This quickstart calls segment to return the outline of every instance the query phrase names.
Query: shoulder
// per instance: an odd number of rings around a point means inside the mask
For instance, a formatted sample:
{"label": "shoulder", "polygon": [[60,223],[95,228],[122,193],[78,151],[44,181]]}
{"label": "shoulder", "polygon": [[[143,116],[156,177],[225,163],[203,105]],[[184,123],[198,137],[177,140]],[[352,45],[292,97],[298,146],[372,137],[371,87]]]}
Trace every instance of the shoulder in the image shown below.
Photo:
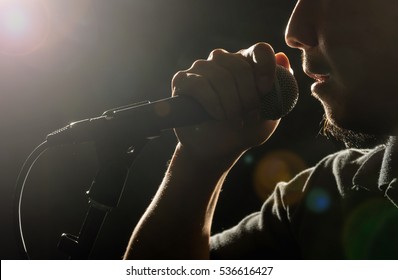
{"label": "shoulder", "polygon": [[341,194],[345,194],[345,189],[353,187],[355,179],[353,178],[362,177],[366,177],[367,181],[377,184],[377,180],[381,165],[385,149],[384,145],[375,147],[374,149],[348,149],[340,151],[325,158],[318,163],[315,167],[312,176],[312,180],[326,184],[327,184],[327,181],[335,185]]}
{"label": "shoulder", "polygon": [[326,157],[319,162],[315,167],[322,168],[343,169],[351,166],[358,167],[362,165],[371,158],[378,154],[383,154],[385,149],[385,145],[381,145],[371,149],[356,149],[352,148],[339,151]]}
{"label": "shoulder", "polygon": [[332,154],[325,157],[314,166],[296,175],[291,181],[279,183],[276,188],[274,194],[276,198],[283,202],[284,206],[295,204],[301,200],[305,194],[311,189],[317,189],[321,188],[329,192],[333,192],[340,196],[344,194],[346,189],[352,187],[353,178],[357,175],[358,171],[365,167],[374,166],[376,171],[369,173],[377,174],[381,163],[385,147],[379,146],[373,149],[345,149]]}

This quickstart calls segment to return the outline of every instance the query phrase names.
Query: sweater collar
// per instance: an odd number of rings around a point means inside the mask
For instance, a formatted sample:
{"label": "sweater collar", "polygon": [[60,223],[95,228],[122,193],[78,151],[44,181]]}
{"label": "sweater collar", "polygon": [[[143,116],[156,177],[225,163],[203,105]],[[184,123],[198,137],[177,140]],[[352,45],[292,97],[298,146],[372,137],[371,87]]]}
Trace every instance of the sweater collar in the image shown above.
{"label": "sweater collar", "polygon": [[389,199],[398,208],[398,141],[397,137],[391,137],[387,143],[387,144],[377,147],[361,159],[362,163],[353,178],[353,186],[357,187],[359,186],[369,191],[382,191],[385,197]]}
{"label": "sweater collar", "polygon": [[397,137],[391,137],[387,145],[384,153],[378,181],[378,186],[380,190],[384,192],[386,197],[398,208],[398,141]]}

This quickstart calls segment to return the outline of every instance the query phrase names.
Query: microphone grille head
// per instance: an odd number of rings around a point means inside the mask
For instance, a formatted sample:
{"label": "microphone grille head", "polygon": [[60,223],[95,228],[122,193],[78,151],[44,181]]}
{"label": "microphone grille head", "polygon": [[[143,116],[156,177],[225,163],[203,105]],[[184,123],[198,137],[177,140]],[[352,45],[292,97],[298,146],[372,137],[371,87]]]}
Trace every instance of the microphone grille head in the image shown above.
{"label": "microphone grille head", "polygon": [[262,96],[260,101],[261,111],[262,118],[269,120],[275,120],[283,117],[287,114],[293,109],[297,102],[299,94],[297,82],[293,75],[285,68],[277,64],[276,71],[276,78],[272,90]]}

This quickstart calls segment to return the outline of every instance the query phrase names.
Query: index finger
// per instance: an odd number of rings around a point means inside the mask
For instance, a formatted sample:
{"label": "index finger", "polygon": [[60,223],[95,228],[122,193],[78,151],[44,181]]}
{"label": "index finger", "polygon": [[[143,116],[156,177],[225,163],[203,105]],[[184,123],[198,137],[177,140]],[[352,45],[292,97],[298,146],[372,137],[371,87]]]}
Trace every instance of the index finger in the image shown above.
{"label": "index finger", "polygon": [[272,88],[275,77],[276,61],[275,54],[273,48],[269,44],[260,42],[256,44],[249,48],[238,52],[250,63],[254,70],[256,83],[259,92],[262,94],[269,92]]}

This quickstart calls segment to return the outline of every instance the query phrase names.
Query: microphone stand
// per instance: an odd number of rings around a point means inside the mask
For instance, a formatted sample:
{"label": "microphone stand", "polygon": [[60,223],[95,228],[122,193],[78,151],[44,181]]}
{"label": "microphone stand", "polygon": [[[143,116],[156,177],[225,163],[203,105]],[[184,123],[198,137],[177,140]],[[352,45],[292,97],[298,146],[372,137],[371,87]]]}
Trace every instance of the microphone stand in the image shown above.
{"label": "microphone stand", "polygon": [[100,165],[99,170],[91,184],[89,191],[87,191],[89,207],[83,222],[78,236],[66,233],[62,234],[57,247],[72,259],[82,260],[83,259],[89,259],[91,252],[105,219],[107,215],[113,208],[117,207],[123,192],[128,175],[130,167],[137,156],[149,140],[147,138],[136,141],[133,150],[127,145],[114,140],[106,139],[98,141],[95,144]]}

